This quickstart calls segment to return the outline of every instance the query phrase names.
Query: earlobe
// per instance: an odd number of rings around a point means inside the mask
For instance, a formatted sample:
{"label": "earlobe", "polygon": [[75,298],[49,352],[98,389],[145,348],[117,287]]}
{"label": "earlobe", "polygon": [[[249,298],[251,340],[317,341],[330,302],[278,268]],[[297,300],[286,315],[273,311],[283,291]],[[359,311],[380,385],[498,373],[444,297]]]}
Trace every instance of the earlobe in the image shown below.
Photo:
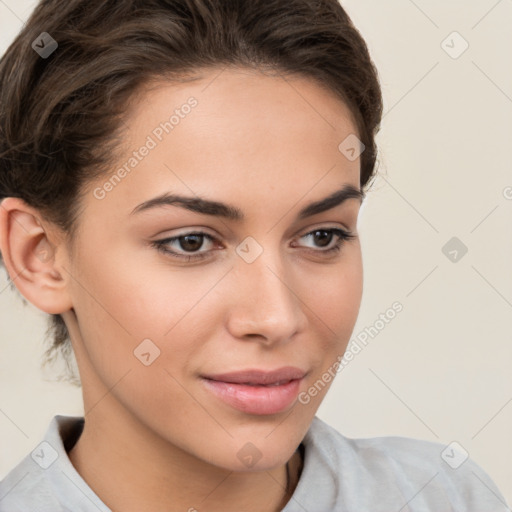
{"label": "earlobe", "polygon": [[52,233],[43,227],[42,219],[38,211],[27,205],[21,198],[7,197],[0,204],[0,249],[6,268],[13,283],[24,297],[36,307],[49,314],[58,314],[70,309],[72,305],[67,287],[69,280],[59,269],[56,259],[56,240],[51,239]]}

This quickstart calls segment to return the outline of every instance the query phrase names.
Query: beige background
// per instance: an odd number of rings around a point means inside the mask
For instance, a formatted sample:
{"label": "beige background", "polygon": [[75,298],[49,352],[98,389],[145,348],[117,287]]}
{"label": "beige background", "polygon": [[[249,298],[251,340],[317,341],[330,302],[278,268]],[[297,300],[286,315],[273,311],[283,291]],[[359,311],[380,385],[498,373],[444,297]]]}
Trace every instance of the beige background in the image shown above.
{"label": "beige background", "polygon": [[[379,139],[381,174],[364,204],[360,219],[365,275],[363,302],[353,337],[373,325],[396,300],[404,307],[340,373],[317,415],[349,437],[396,435],[422,438],[446,444],[456,440],[491,476],[512,505],[512,371],[512,187],[510,148],[512,137],[512,68],[509,63],[512,46],[512,0],[387,0],[352,0],[341,2],[367,41],[380,73],[385,99],[385,114]],[[83,415],[80,390],[51,380],[52,374],[39,368],[46,325],[44,314],[31,305],[25,307],[8,286],[3,270],[0,274],[0,440],[0,478],[38,444],[54,414]],[[5,51],[36,3],[19,0],[0,0],[0,53]],[[468,247],[468,252],[456,263],[447,258],[441,249],[454,236]],[[452,58],[463,48],[461,36],[470,46],[457,58]]]}

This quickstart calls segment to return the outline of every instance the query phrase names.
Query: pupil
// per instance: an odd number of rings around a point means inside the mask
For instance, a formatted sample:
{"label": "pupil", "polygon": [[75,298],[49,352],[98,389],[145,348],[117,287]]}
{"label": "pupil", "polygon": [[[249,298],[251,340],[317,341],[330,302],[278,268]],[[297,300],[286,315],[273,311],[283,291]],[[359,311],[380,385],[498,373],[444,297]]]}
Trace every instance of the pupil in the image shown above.
{"label": "pupil", "polygon": [[195,243],[192,243],[192,247],[187,247],[188,241],[190,239],[196,239],[196,241],[202,237],[202,235],[187,235],[181,238],[187,242],[181,244],[183,249],[186,250],[196,250],[200,248],[202,244],[200,240],[199,243],[193,244]]}
{"label": "pupil", "polygon": [[333,234],[329,232],[321,230],[315,232],[315,237],[318,233],[322,233],[325,235],[326,233],[326,236],[322,237],[319,237],[325,241],[326,237],[328,239],[327,243],[323,244],[325,245],[320,244],[321,247],[329,245],[330,242]]}

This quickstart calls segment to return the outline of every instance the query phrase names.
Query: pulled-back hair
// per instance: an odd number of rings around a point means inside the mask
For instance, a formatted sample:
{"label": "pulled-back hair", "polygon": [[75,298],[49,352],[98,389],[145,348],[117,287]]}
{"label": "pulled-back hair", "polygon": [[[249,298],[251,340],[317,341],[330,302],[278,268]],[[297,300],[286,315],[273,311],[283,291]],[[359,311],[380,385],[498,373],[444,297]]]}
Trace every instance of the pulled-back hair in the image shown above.
{"label": "pulled-back hair", "polygon": [[[42,0],[0,60],[0,201],[8,196],[21,198],[64,232],[73,241],[80,215],[85,185],[107,173],[117,159],[123,133],[123,119],[135,94],[152,80],[184,81],[211,67],[236,66],[310,78],[336,95],[349,107],[365,149],[361,155],[360,185],[367,190],[375,175],[377,148],[374,138],[380,127],[383,106],[378,74],[363,39],[337,0]],[[61,315],[49,315],[47,335],[51,343],[45,354],[47,363],[62,354],[69,368],[72,351],[68,332]],[[31,46],[45,31],[58,43],[57,49],[44,58]],[[72,372],[66,378],[77,385],[77,377]]]}

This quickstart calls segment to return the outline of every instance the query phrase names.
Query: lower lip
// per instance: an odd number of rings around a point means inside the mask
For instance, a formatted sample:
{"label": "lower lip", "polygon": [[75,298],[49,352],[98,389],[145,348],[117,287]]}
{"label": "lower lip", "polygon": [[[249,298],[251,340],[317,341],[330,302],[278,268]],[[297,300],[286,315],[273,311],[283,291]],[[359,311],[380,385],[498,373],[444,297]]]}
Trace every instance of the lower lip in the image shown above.
{"label": "lower lip", "polygon": [[264,415],[276,414],[285,410],[291,406],[295,401],[297,397],[302,379],[296,379],[282,385],[276,386],[255,386],[203,379],[207,388],[222,400],[231,406],[243,412],[251,414]]}

